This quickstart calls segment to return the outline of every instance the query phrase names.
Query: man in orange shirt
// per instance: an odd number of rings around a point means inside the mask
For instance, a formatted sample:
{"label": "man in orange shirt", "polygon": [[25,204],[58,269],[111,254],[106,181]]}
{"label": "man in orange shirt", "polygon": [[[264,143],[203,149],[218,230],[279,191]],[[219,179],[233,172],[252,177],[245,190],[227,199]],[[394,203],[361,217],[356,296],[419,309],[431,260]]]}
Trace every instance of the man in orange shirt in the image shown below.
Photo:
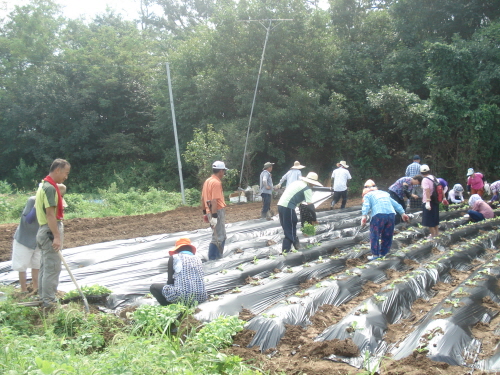
{"label": "man in orange shirt", "polygon": [[206,180],[203,186],[202,193],[202,203],[204,211],[208,214],[210,224],[213,230],[212,239],[209,245],[209,250],[208,254],[209,260],[214,260],[222,257],[226,238],[225,221],[225,208],[226,206],[223,193],[222,183],[221,181],[225,174],[227,169],[224,162],[220,161],[215,161],[212,166],[213,175]]}

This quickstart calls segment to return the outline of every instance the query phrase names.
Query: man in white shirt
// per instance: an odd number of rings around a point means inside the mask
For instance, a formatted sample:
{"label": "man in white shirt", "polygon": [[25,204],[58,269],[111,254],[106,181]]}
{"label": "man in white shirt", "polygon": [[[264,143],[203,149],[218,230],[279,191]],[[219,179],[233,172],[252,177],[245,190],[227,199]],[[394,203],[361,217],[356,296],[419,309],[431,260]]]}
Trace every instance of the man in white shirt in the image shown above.
{"label": "man in white shirt", "polygon": [[347,182],[352,178],[348,170],[349,167],[344,160],[336,164],[338,168],[333,171],[331,176],[332,180],[332,186],[334,191],[333,200],[331,204],[331,209],[333,209],[337,202],[342,198],[341,209],[345,208],[347,200]]}

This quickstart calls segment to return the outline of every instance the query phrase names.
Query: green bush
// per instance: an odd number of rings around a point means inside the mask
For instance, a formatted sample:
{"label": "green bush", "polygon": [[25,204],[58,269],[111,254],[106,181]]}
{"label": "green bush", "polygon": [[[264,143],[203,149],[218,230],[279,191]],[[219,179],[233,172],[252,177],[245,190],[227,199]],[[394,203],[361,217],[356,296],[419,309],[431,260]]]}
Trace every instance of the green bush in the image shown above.
{"label": "green bush", "polygon": [[11,185],[6,181],[4,180],[0,180],[0,194],[11,194],[13,193],[13,189]]}
{"label": "green bush", "polygon": [[172,304],[167,306],[160,306],[142,305],[133,313],[132,318],[134,322],[134,327],[133,332],[142,335],[147,336],[159,334],[163,335],[170,332],[170,330],[174,325],[178,326],[180,322],[181,317],[186,314],[192,314],[194,310],[183,305],[179,304]]}

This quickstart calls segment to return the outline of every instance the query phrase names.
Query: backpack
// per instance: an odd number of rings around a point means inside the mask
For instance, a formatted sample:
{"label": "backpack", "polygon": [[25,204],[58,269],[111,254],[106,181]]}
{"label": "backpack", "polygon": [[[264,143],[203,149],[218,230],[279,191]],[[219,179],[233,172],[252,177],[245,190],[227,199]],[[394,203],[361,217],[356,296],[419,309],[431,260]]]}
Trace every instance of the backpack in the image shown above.
{"label": "backpack", "polygon": [[428,177],[425,177],[433,182],[434,187],[433,191],[431,195],[431,202],[436,203],[442,203],[444,196],[443,187],[436,178],[432,179]]}

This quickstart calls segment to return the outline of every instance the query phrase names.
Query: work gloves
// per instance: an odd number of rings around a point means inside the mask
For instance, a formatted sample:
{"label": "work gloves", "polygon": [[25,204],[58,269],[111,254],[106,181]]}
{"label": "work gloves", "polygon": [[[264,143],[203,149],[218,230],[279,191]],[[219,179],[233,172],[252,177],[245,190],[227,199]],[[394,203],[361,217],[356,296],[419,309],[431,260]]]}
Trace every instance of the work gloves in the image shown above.
{"label": "work gloves", "polygon": [[213,217],[211,219],[210,217],[209,223],[210,221],[210,225],[215,227],[217,223],[218,219]]}
{"label": "work gloves", "polygon": [[425,208],[428,210],[431,210],[431,206],[430,202],[426,202],[425,204]]}
{"label": "work gloves", "polygon": [[276,186],[275,184],[275,189],[277,190],[281,188],[281,184],[277,184]]}

